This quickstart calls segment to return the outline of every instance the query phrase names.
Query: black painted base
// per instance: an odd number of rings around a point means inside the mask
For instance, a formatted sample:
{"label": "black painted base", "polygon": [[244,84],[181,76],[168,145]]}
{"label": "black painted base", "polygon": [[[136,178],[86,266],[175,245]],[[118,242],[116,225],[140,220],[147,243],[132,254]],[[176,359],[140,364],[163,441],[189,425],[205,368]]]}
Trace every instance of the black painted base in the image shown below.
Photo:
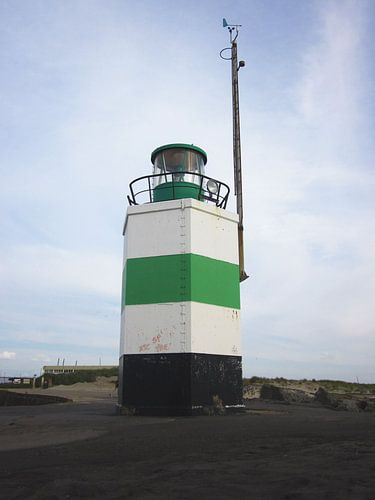
{"label": "black painted base", "polygon": [[125,410],[121,413],[149,415],[190,415],[214,412],[218,413],[243,408],[242,395],[242,358],[238,356],[230,356],[188,353],[178,354],[148,354],[122,355],[119,361],[119,406]]}

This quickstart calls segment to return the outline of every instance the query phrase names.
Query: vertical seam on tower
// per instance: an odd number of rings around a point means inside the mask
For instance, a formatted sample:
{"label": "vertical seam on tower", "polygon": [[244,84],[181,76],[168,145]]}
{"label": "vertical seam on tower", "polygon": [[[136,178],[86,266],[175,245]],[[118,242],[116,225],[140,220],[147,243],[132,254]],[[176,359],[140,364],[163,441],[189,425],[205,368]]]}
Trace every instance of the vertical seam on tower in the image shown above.
{"label": "vertical seam on tower", "polygon": [[183,199],[181,199],[180,209],[181,207],[180,216],[180,284],[180,352],[186,352],[186,285],[186,275],[187,271],[186,254],[186,227],[185,208],[185,204]]}

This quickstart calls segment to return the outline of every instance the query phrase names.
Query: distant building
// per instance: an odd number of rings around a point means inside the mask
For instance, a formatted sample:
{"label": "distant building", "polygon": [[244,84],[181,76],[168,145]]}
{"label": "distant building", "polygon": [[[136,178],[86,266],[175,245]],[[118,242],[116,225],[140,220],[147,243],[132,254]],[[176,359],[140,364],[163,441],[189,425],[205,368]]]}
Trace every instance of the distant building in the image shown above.
{"label": "distant building", "polygon": [[43,367],[43,374],[51,374],[72,373],[82,371],[100,370],[109,369],[116,369],[119,367],[116,365],[47,365]]}

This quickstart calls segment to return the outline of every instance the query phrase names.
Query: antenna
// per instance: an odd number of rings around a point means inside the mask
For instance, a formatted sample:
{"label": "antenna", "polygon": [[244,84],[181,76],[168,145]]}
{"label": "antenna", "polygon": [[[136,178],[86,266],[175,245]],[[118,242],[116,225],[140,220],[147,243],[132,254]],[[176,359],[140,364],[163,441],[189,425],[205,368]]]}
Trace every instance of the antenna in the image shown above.
{"label": "antenna", "polygon": [[[220,51],[220,57],[225,60],[231,60],[232,92],[233,129],[233,152],[234,174],[234,182],[237,208],[237,212],[239,216],[238,233],[239,262],[240,280],[241,282],[249,278],[244,269],[243,216],[242,174],[241,158],[240,124],[239,101],[239,94],[238,73],[239,69],[245,66],[245,62],[237,60],[237,39],[241,25],[229,24],[223,17],[223,27],[229,30],[231,47],[226,47]],[[232,51],[230,57],[226,57],[222,54],[228,50]]]}

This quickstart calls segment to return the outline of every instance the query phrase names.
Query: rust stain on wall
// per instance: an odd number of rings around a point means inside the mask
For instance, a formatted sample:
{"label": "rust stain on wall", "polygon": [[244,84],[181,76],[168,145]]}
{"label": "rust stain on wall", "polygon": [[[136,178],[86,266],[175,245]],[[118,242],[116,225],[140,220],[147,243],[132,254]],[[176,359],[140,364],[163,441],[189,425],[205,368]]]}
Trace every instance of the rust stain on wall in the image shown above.
{"label": "rust stain on wall", "polygon": [[156,347],[156,351],[159,352],[164,352],[169,350],[170,346],[170,344],[157,344]]}
{"label": "rust stain on wall", "polygon": [[139,352],[145,352],[150,350],[150,344],[141,344],[143,345],[139,346]]}

